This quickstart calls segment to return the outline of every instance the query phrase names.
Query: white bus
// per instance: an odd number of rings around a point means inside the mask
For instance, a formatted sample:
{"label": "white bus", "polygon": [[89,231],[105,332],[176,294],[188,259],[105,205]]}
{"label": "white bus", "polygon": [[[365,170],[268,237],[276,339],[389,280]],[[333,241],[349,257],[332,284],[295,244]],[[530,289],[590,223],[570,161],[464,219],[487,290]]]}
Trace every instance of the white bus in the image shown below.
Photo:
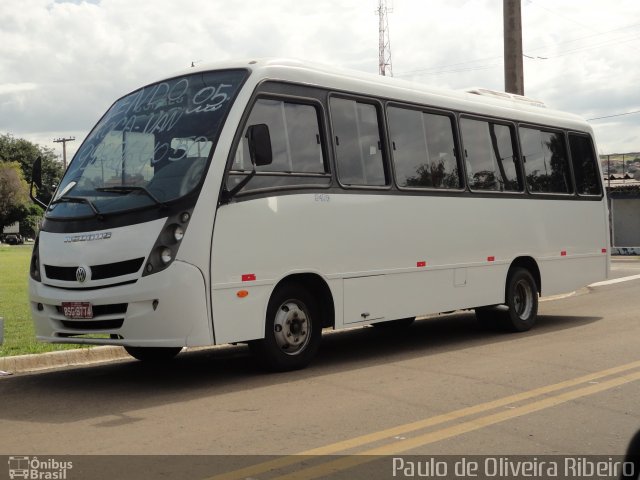
{"label": "white bus", "polygon": [[408,324],[417,316],[474,307],[480,320],[498,320],[511,330],[526,331],[535,323],[539,296],[567,292],[609,276],[608,214],[591,127],[584,120],[525,98],[478,89],[471,92],[437,90],[391,78],[321,68],[294,61],[260,60],[194,68],[132,92],[116,101],[86,138],[73,159],[46,213],[31,261],[30,300],[38,340],[49,342],[122,345],[136,359],[168,359],[185,347],[247,342],[264,364],[279,371],[306,366],[319,348],[322,330],[373,324]]}

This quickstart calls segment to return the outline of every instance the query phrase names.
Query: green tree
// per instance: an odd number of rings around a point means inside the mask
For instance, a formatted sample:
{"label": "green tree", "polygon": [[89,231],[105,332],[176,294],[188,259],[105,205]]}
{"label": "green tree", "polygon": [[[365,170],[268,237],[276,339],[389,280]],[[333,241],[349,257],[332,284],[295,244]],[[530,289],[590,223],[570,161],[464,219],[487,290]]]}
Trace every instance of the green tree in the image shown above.
{"label": "green tree", "polygon": [[45,204],[49,203],[62,176],[63,172],[62,166],[56,159],[55,152],[50,148],[41,146],[20,138],[16,138],[10,134],[0,134],[0,162],[17,162],[22,170],[24,179],[30,180],[32,171],[32,165],[39,155],[42,159],[42,172],[43,188],[38,192],[38,196]]}
{"label": "green tree", "polygon": [[16,138],[10,134],[0,134],[0,233],[4,227],[17,221],[20,222],[20,230],[23,235],[35,237],[42,217],[42,209],[31,202],[28,194],[33,162],[40,156],[42,160],[42,176],[43,188],[37,192],[38,198],[48,205],[62,176],[63,172],[62,166],[56,159],[55,152],[50,148],[41,146],[20,138]]}
{"label": "green tree", "polygon": [[24,178],[20,164],[17,162],[0,162],[0,233],[4,227],[17,221],[21,221],[28,213],[29,200],[28,191],[28,185]]}
{"label": "green tree", "polygon": [[43,216],[43,211],[41,207],[33,203],[28,206],[26,214],[21,221],[20,226],[20,233],[24,236],[34,238],[37,236]]}

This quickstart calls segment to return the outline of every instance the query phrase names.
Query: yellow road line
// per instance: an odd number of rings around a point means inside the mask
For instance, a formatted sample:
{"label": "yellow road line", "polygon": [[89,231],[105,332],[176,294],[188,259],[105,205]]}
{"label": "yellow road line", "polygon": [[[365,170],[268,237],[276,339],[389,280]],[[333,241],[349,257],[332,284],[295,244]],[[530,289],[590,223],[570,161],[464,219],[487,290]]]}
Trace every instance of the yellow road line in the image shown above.
{"label": "yellow road line", "polygon": [[640,361],[615,367],[554,384],[548,385],[498,399],[438,415],[414,422],[382,430],[325,446],[301,452],[300,455],[328,455],[354,448],[390,437],[399,436],[414,431],[433,426],[449,421],[484,412],[493,409],[513,404],[539,396],[612,375],[617,374],[640,367]]}
{"label": "yellow road line", "polygon": [[280,469],[302,461],[304,456],[331,455],[378,441],[430,427],[450,421],[485,412],[497,408],[520,402],[609,376],[622,373],[640,367],[640,360],[623,365],[596,372],[561,382],[537,388],[509,396],[409,423],[352,438],[301,452],[295,455],[282,457],[211,477],[211,480],[236,480],[259,474],[267,471]]}
{"label": "yellow road line", "polygon": [[394,442],[390,444],[360,452],[356,456],[352,455],[277,477],[278,480],[309,480],[352,468],[375,460],[384,455],[394,455],[423,446],[476,430],[508,420],[555,406],[583,397],[614,388],[640,379],[640,371],[603,382],[560,394],[533,402],[517,408],[492,414],[421,435],[414,438]]}

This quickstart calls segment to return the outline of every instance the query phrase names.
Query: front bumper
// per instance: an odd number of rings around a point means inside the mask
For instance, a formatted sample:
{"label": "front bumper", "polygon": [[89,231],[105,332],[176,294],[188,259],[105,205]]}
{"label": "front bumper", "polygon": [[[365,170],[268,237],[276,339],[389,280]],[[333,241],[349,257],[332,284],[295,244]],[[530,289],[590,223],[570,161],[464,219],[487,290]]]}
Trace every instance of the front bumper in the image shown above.
{"label": "front bumper", "polygon": [[[177,260],[162,272],[139,278],[133,283],[111,287],[83,290],[58,288],[30,280],[29,286],[32,317],[34,321],[37,339],[44,342],[159,347],[205,346],[214,344],[212,327],[207,308],[205,281],[201,271],[192,265]],[[78,320],[66,318],[61,309],[62,302],[90,302],[94,310],[94,319]]]}

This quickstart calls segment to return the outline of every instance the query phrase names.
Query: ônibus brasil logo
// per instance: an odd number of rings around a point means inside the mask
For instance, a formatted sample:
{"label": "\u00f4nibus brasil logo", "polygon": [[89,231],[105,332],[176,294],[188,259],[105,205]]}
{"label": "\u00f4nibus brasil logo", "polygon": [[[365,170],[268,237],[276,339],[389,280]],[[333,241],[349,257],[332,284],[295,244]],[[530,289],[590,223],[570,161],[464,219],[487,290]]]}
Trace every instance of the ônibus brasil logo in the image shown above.
{"label": "\u00f4nibus brasil logo", "polygon": [[18,456],[10,456],[8,461],[9,475],[11,480],[20,478],[24,479],[43,480],[63,480],[67,479],[67,472],[73,468],[73,462],[67,461],[60,461],[52,458],[48,458],[44,460],[38,459],[38,457]]}

